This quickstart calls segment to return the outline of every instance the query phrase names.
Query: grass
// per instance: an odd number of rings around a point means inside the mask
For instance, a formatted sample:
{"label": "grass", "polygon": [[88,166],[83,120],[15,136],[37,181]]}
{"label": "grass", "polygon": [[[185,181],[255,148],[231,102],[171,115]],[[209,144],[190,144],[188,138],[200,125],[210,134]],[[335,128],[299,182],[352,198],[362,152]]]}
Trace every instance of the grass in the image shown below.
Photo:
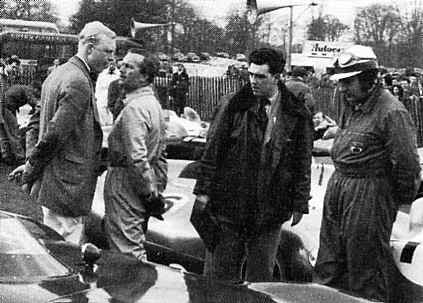
{"label": "grass", "polygon": [[8,181],[7,177],[10,172],[16,167],[14,166],[9,166],[3,163],[0,163],[0,209],[6,211],[13,212],[31,217],[39,221],[43,220],[42,219],[41,207],[36,202],[29,198],[27,194],[23,192],[19,186],[12,182]]}

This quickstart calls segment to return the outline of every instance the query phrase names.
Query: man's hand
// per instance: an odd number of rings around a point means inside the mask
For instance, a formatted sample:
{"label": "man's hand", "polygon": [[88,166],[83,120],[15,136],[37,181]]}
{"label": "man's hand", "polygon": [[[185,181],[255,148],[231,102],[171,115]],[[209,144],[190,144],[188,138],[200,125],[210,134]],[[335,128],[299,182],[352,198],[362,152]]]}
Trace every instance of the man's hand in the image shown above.
{"label": "man's hand", "polygon": [[28,161],[24,164],[19,166],[12,171],[8,176],[8,180],[10,181],[14,181],[17,185],[21,186],[21,189],[33,199],[37,199],[41,184],[40,180],[36,180],[34,183],[30,182],[31,183],[22,183],[26,181],[21,179],[24,174],[29,174],[33,172],[33,168]]}
{"label": "man's hand", "polygon": [[325,140],[329,139],[334,138],[336,134],[339,129],[338,126],[330,126],[326,131],[323,136],[322,139]]}
{"label": "man's hand", "polygon": [[302,218],[303,217],[303,213],[295,211],[294,211],[292,215],[292,221],[291,226],[294,226],[298,224]]}
{"label": "man's hand", "polygon": [[14,181],[17,183],[15,184],[21,185],[22,174],[24,173],[25,168],[25,164],[22,164],[13,170],[8,176],[8,180],[10,181]]}

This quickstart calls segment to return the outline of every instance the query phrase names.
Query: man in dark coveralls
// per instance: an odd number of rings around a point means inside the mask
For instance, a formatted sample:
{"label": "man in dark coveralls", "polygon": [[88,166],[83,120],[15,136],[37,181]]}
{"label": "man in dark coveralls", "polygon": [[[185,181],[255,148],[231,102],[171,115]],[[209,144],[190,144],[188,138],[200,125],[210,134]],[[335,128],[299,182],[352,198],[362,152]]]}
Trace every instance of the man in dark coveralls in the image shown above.
{"label": "man in dark coveralls", "polygon": [[246,281],[271,281],[278,247],[280,240],[281,224],[292,217],[292,225],[297,224],[308,211],[308,203],[310,192],[310,172],[313,131],[311,114],[303,102],[299,101],[280,81],[279,75],[283,70],[285,62],[283,54],[276,50],[268,48],[262,48],[251,52],[249,59],[249,82],[234,94],[224,97],[210,129],[207,145],[201,160],[201,176],[197,181],[194,192],[197,196],[196,205],[208,210],[216,220],[219,229],[217,245],[208,245],[204,273],[209,277],[223,280],[240,281],[242,264],[246,255]]}
{"label": "man in dark coveralls", "polygon": [[318,256],[315,267],[316,281],[321,283],[350,291],[362,296],[384,302],[400,302],[395,293],[394,288],[395,267],[389,243],[393,225],[399,204],[411,204],[418,188],[420,168],[416,145],[416,131],[408,111],[389,91],[379,84],[376,56],[371,48],[357,45],[346,50],[335,62],[335,74],[332,78],[339,81],[338,85],[344,101],[344,108],[339,120],[338,127],[331,154],[335,167],[335,171],[329,180],[325,196]]}

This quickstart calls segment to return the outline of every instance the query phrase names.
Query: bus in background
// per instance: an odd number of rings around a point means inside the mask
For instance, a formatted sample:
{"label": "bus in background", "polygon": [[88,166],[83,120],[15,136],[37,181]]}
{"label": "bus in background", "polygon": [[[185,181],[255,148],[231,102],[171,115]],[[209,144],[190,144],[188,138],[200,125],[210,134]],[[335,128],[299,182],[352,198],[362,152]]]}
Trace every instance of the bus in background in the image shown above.
{"label": "bus in background", "polygon": [[51,22],[33,21],[22,20],[16,19],[8,19],[0,18],[0,32],[9,31],[31,32],[50,33],[59,33],[59,29],[58,29],[57,25]]}
{"label": "bus in background", "polygon": [[[62,34],[57,31],[53,32],[55,25],[45,22],[15,20],[15,25],[10,22],[3,22],[10,19],[0,19],[0,24],[8,24],[9,28],[5,25],[0,32],[0,57],[4,59],[13,55],[17,55],[21,62],[24,74],[22,78],[22,84],[27,84],[34,80],[43,80],[47,75],[48,67],[53,64],[54,59],[59,59],[62,64],[77,52],[78,40],[78,36],[73,34]],[[116,57],[123,57],[129,48],[143,48],[141,44],[129,38],[123,37],[117,37],[117,46]],[[23,27],[19,28],[18,24],[28,24],[35,24],[31,31],[25,31],[30,27]]]}

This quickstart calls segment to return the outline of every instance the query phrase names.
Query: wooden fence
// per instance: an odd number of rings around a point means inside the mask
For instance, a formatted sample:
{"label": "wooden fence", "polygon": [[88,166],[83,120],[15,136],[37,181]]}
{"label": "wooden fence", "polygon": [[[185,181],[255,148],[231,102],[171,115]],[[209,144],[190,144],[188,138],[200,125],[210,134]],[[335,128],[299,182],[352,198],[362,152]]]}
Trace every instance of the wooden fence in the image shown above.
{"label": "wooden fence", "polygon": [[[223,77],[212,78],[198,77],[190,77],[190,86],[189,93],[186,104],[196,110],[203,119],[210,120],[217,105],[221,97],[226,94],[237,91],[242,86],[242,82],[238,79]],[[315,107],[315,111],[320,111],[337,121],[340,111],[340,102],[338,98],[333,95],[335,91],[333,87],[321,87],[312,89],[316,102]],[[409,99],[404,104],[410,113],[414,121],[417,131],[417,142],[419,147],[423,147],[423,96]],[[162,91],[162,101],[165,108],[173,109],[173,105],[169,102],[168,93],[170,78],[157,78],[155,83],[159,91]]]}
{"label": "wooden fence", "polygon": [[[197,111],[202,119],[207,120],[211,119],[212,115],[222,96],[237,91],[242,86],[242,82],[238,78],[218,77],[196,77],[190,77],[189,92],[186,105]],[[159,77],[155,79],[155,85],[164,108],[175,109],[169,98],[169,89],[171,78],[169,77]]]}
{"label": "wooden fence", "polygon": [[[237,91],[244,83],[237,78],[223,77],[190,77],[190,81],[189,94],[187,100],[187,105],[197,111],[202,119],[207,120],[211,119],[220,99],[223,95]],[[316,111],[321,111],[337,121],[340,110],[340,103],[338,98],[334,97],[334,87],[320,87],[313,89],[313,95],[316,101],[315,108]],[[404,103],[411,115],[415,123],[417,130],[417,136],[418,146],[423,146],[423,96],[409,99]],[[169,85],[172,77],[157,77],[155,83],[160,98],[164,108],[174,109],[173,105],[170,101],[169,94]],[[31,67],[26,67],[22,78],[20,82],[23,84],[29,84],[35,77],[35,68]]]}

